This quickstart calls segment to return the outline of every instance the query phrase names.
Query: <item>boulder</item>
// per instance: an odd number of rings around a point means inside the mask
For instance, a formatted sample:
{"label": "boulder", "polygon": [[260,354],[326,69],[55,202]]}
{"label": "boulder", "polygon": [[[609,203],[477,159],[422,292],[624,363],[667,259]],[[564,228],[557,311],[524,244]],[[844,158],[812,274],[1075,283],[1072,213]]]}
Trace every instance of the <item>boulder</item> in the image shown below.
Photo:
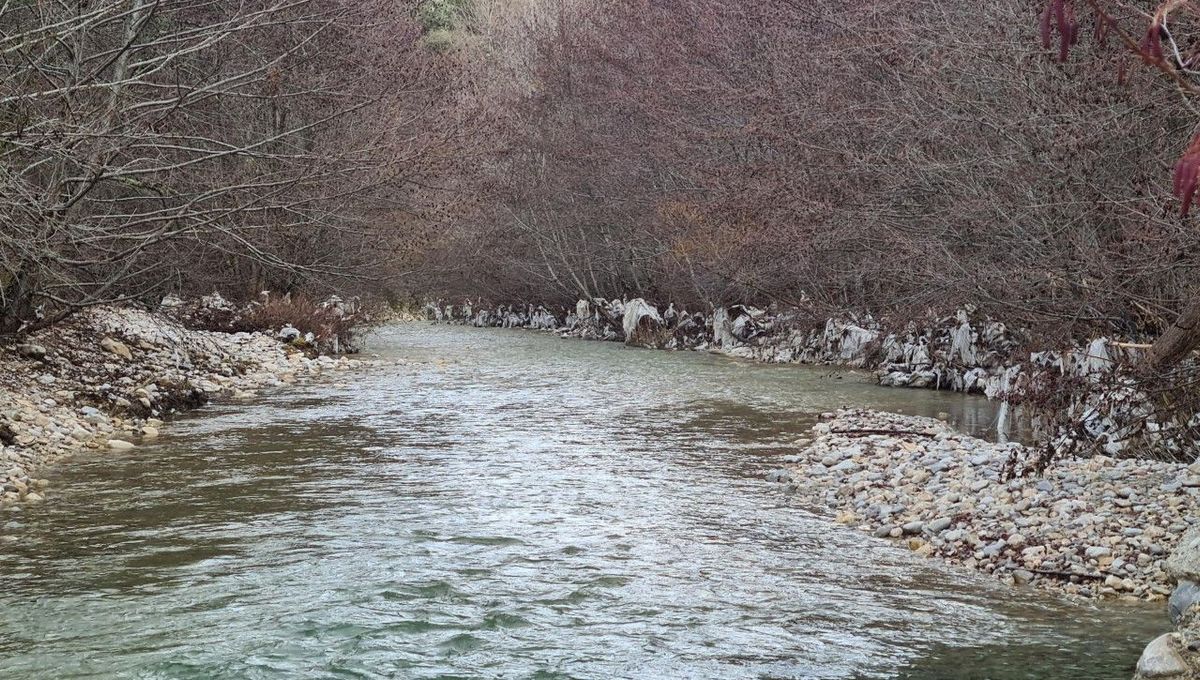
{"label": "boulder", "polygon": [[733,332],[732,323],[727,310],[723,307],[717,307],[714,311],[712,318],[713,338],[713,344],[722,348],[729,348],[734,347],[740,344]]}
{"label": "boulder", "polygon": [[1170,596],[1168,603],[1168,614],[1173,624],[1179,625],[1184,614],[1195,604],[1200,600],[1200,586],[1191,581],[1184,580],[1179,583]]}
{"label": "boulder", "polygon": [[106,337],[99,342],[102,349],[123,359],[129,361],[133,359],[132,353],[127,345],[110,337]]}
{"label": "boulder", "polygon": [[1135,679],[1140,680],[1167,679],[1181,679],[1190,677],[1190,671],[1189,667],[1180,654],[1173,634],[1163,634],[1147,645],[1138,661]]}
{"label": "boulder", "polygon": [[1192,527],[1185,532],[1177,547],[1165,562],[1165,569],[1170,576],[1180,583],[1187,581],[1200,584],[1200,527]]}
{"label": "boulder", "polygon": [[24,343],[16,346],[16,350],[20,356],[38,360],[44,359],[47,353],[46,348],[40,345],[32,343]]}
{"label": "boulder", "polygon": [[959,324],[952,333],[950,353],[952,359],[963,366],[968,367],[975,367],[977,363],[977,354],[972,327],[965,312],[960,311],[958,317]]}
{"label": "boulder", "polygon": [[626,304],[622,321],[626,344],[648,347],[658,347],[663,344],[669,335],[665,328],[663,320],[657,309],[640,298],[635,298]]}

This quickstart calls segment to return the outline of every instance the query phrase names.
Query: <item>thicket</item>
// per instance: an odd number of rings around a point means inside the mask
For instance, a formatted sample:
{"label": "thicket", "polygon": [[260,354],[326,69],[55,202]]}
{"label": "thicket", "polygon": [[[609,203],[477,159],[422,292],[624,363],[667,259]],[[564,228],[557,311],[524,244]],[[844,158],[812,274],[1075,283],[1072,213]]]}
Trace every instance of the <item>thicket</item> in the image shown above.
{"label": "thicket", "polygon": [[253,299],[263,290],[321,295],[342,288],[378,288],[397,275],[392,263],[432,221],[425,211],[439,200],[423,181],[446,170],[445,149],[459,131],[442,123],[449,62],[422,45],[417,3],[382,0],[96,0],[88,3],[0,2],[0,322],[0,335],[48,326],[78,308],[104,302],[158,298],[169,292],[190,296],[218,290],[234,299]]}
{"label": "thicket", "polygon": [[[901,318],[920,312],[949,313],[963,305],[1032,330],[1042,344],[1105,333],[1148,338],[1167,330],[1197,293],[1197,226],[1183,214],[1170,177],[1197,124],[1191,93],[1193,54],[1174,55],[1171,45],[1190,40],[1192,3],[1170,2],[1172,12],[1155,19],[1160,2],[1135,3],[1008,0],[877,0],[855,3],[783,0],[640,0],[481,3],[474,29],[480,40],[459,50],[461,110],[485,127],[469,139],[473,165],[455,176],[456,212],[421,254],[437,275],[422,280],[427,290],[454,299],[572,304],[577,298],[637,296],[692,305],[776,302],[820,315],[851,310]],[[1154,53],[1146,36],[1161,35],[1162,52]]]}

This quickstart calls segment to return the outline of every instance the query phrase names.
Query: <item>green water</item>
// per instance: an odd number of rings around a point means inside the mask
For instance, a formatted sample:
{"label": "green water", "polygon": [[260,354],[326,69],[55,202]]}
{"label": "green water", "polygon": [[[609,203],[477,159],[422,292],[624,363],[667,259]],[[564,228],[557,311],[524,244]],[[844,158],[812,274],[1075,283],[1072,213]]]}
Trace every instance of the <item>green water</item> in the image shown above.
{"label": "green water", "polygon": [[379,332],[370,349],[405,361],[273,393],[254,405],[210,407],[170,425],[161,441],[118,456],[107,452],[53,471],[48,503],[0,513],[0,532],[17,540],[0,546],[0,677],[27,678],[1054,678],[1086,680],[1127,679],[1143,643],[1167,626],[1160,606],[1088,605],[1006,588],[976,575],[950,569],[832,523],[761,477],[791,452],[817,412],[848,404],[947,415],[964,429],[983,433],[996,415],[991,404],[963,396],[873,387],[856,376],[790,366],[764,366],[691,353],[650,352],[522,332],[405,325]]}

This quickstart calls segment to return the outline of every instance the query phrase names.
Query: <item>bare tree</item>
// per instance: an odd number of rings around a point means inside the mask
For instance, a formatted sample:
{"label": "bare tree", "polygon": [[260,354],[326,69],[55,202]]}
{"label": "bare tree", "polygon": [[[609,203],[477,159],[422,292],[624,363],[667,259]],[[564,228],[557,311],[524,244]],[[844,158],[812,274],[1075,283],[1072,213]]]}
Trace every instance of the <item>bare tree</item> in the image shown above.
{"label": "bare tree", "polygon": [[203,0],[101,0],[89,3],[0,3],[0,177],[0,333],[47,324],[81,306],[136,297],[194,280],[210,281],[221,269],[236,276],[240,287],[293,286],[302,280],[368,274],[363,268],[375,256],[359,245],[380,246],[379,218],[403,205],[413,180],[431,169],[438,136],[422,126],[432,101],[430,76],[434,56],[420,46],[411,4],[301,0]]}

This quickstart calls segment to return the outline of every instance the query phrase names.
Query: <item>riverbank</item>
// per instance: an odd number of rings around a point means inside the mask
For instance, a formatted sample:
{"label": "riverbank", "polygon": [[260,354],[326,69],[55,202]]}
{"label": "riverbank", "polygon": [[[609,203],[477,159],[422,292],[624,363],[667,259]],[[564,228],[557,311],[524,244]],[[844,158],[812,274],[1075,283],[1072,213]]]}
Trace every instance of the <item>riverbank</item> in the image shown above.
{"label": "riverbank", "polygon": [[192,330],[166,316],[128,308],[103,307],[83,311],[65,322],[32,335],[17,345],[0,349],[0,505],[44,500],[48,483],[39,473],[47,466],[82,451],[120,452],[157,437],[166,417],[220,398],[249,399],[260,389],[285,385],[308,375],[352,369],[361,362],[345,357],[311,356],[268,333],[228,333]]}
{"label": "riverbank", "polygon": [[1200,466],[1105,457],[1060,460],[1040,477],[1020,477],[1006,481],[1005,469],[1012,455],[1022,458],[1030,452],[1017,443],[994,443],[963,435],[938,420],[870,411],[848,410],[830,414],[813,428],[814,437],[786,470],[771,474],[773,480],[787,483],[803,498],[826,509],[840,523],[895,542],[916,553],[996,576],[1010,584],[1035,586],[1082,597],[1127,597],[1159,601],[1171,594],[1172,582],[1165,562],[1196,515],[1200,486]]}
{"label": "riverbank", "polygon": [[882,386],[948,390],[997,398],[1015,386],[1030,367],[1051,368],[1067,375],[1089,375],[1135,355],[1137,349],[1102,337],[1062,351],[1046,351],[1030,354],[1028,333],[991,318],[976,318],[965,308],[950,316],[933,315],[890,323],[865,314],[848,313],[838,318],[800,320],[795,311],[757,308],[745,304],[693,312],[671,304],[664,309],[639,298],[627,300],[579,300],[573,310],[530,305],[483,308],[476,304],[426,304],[424,311],[431,321],[486,327],[522,328],[555,332],[563,337],[613,341],[655,349],[706,351],[767,363],[795,363],[842,366],[871,371]]}

